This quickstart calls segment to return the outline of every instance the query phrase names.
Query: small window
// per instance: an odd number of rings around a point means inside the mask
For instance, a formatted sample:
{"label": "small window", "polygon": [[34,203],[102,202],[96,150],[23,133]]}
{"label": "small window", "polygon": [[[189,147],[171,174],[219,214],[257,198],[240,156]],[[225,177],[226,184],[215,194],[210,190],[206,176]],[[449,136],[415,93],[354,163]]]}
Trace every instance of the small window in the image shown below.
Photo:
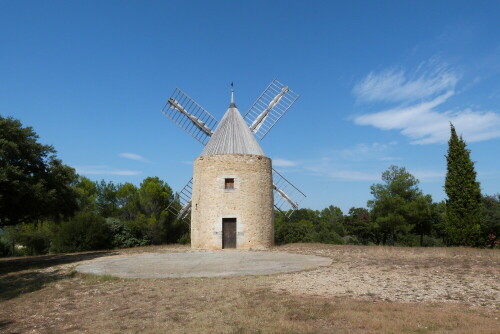
{"label": "small window", "polygon": [[228,190],[234,190],[234,178],[225,178],[225,189]]}

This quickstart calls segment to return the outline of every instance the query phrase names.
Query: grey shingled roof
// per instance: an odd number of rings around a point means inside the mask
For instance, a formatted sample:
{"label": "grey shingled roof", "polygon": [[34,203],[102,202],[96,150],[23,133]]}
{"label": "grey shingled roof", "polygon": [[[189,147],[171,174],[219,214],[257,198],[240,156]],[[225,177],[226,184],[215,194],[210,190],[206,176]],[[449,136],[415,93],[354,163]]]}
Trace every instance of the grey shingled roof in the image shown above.
{"label": "grey shingled roof", "polygon": [[265,154],[234,104],[232,103],[205,147],[200,156],[208,155],[229,154],[251,154],[264,156]]}

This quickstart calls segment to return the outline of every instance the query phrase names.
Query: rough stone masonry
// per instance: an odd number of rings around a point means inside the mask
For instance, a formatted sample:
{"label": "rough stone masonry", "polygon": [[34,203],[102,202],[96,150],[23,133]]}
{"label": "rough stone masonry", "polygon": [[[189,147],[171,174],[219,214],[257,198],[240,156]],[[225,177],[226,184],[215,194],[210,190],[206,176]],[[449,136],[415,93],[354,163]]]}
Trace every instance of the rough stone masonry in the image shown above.
{"label": "rough stone masonry", "polygon": [[[203,155],[196,159],[194,165],[191,229],[191,247],[197,249],[222,249],[222,218],[236,218],[236,249],[266,249],[274,245],[274,221],[272,176],[271,159],[262,155],[242,154],[218,154],[216,155]],[[234,189],[225,189],[225,178],[234,179]]]}

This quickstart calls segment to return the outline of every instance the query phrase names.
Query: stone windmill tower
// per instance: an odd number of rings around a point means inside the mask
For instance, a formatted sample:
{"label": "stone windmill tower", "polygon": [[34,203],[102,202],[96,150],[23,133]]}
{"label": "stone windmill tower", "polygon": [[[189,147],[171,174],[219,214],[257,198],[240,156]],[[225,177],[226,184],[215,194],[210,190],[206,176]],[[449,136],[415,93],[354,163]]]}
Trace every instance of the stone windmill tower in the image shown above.
{"label": "stone windmill tower", "polygon": [[193,177],[178,195],[178,201],[174,201],[169,208],[178,218],[187,220],[191,211],[191,247],[199,249],[223,249],[227,248],[250,249],[265,249],[273,246],[274,234],[274,208],[283,211],[287,216],[291,215],[305,195],[272,168],[272,161],[264,153],[256,138],[262,139],[274,125],[286,112],[299,96],[292,92],[289,88],[274,80],[261,95],[243,118],[236,106],[232,89],[230,105],[220,122],[177,88],[163,110],[164,114],[203,144],[206,144],[200,156],[195,160]]}

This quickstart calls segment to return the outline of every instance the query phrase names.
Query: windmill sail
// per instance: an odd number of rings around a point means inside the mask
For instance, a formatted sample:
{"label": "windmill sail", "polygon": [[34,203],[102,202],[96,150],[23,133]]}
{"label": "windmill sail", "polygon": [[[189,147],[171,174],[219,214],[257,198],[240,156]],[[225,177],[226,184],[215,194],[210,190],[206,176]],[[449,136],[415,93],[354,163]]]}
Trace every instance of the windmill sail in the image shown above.
{"label": "windmill sail", "polygon": [[[275,79],[271,83],[254,103],[243,119],[256,138],[262,140],[277,122],[287,111],[300,96]],[[218,125],[217,119],[199,105],[181,90],[177,88],[165,105],[162,112],[181,128],[204,145],[209,141]],[[299,203],[307,196],[274,169],[273,171],[274,206],[289,218],[299,207]],[[189,214],[191,210],[192,184],[192,178],[176,196],[167,209],[181,219],[189,224]],[[234,105],[233,95],[232,101]]]}
{"label": "windmill sail", "polygon": [[244,118],[250,129],[258,139],[262,140],[277,122],[287,111],[300,96],[288,88],[290,87],[284,85],[275,79],[271,83],[254,103],[246,114]]}
{"label": "windmill sail", "polygon": [[193,179],[191,178],[190,180],[176,196],[174,200],[170,204],[167,208],[170,212],[176,215],[177,219],[182,220],[188,224],[189,224],[189,212],[191,211],[191,207],[192,189]]}
{"label": "windmill sail", "polygon": [[165,105],[162,111],[164,114],[181,128],[204,145],[207,143],[218,123],[217,119],[208,112],[182,91],[177,88],[176,89]]}
{"label": "windmill sail", "polygon": [[287,218],[288,218],[292,215],[294,211],[298,209],[300,202],[307,196],[292,184],[273,168],[272,171],[274,194],[274,206],[280,211],[284,213]]}

